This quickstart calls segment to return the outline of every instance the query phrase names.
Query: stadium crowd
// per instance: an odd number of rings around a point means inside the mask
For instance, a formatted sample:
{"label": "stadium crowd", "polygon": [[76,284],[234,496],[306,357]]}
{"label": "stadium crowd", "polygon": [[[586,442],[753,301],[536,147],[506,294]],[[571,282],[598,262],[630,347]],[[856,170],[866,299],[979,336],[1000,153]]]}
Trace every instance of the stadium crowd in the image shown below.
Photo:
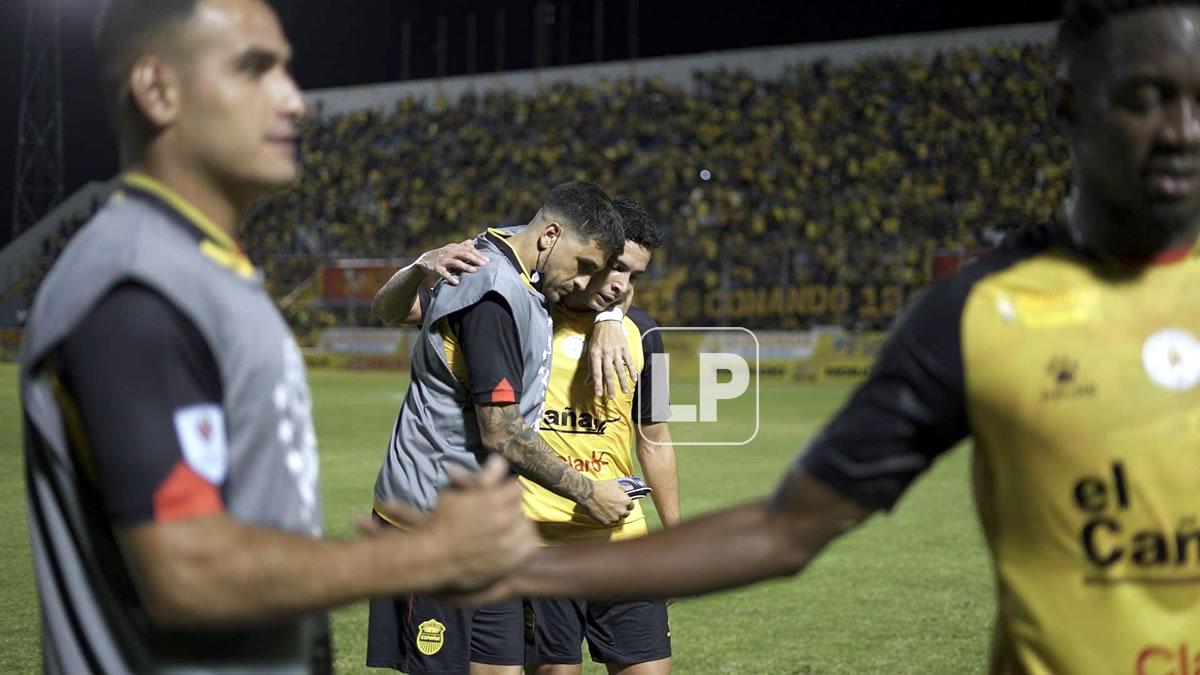
{"label": "stadium crowd", "polygon": [[[303,179],[292,189],[261,205],[244,229],[243,241],[279,296],[289,291],[327,261],[345,257],[402,258],[477,232],[483,224],[525,222],[550,184],[576,178],[596,181],[611,192],[637,198],[668,230],[668,243],[651,272],[672,281],[673,292],[808,284],[895,287],[904,295],[927,283],[929,255],[933,250],[986,248],[1014,226],[1048,219],[1065,196],[1068,175],[1066,141],[1050,127],[1044,92],[1053,68],[1048,45],[999,45],[926,55],[873,57],[842,68],[822,61],[794,66],[776,80],[725,70],[696,73],[690,89],[652,79],[615,81],[596,86],[555,84],[529,96],[503,91],[430,102],[403,99],[391,110],[310,116],[302,132]],[[877,328],[891,318],[885,312],[860,316],[853,305],[841,316],[792,317],[784,323],[840,321],[858,327]],[[739,316],[737,323],[757,327],[781,323],[779,316]],[[326,323],[304,312],[304,328]]]}

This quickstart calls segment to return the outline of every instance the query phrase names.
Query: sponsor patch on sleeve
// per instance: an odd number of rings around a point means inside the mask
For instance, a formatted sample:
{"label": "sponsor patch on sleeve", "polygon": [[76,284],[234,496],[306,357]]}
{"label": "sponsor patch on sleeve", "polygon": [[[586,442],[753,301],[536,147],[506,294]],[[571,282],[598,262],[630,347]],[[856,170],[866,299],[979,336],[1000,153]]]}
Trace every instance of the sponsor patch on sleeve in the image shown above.
{"label": "sponsor patch on sleeve", "polygon": [[215,485],[222,485],[227,473],[229,462],[229,453],[225,427],[224,414],[221,406],[211,403],[201,403],[178,408],[174,413],[173,419],[178,441],[182,451],[184,460],[196,474]]}

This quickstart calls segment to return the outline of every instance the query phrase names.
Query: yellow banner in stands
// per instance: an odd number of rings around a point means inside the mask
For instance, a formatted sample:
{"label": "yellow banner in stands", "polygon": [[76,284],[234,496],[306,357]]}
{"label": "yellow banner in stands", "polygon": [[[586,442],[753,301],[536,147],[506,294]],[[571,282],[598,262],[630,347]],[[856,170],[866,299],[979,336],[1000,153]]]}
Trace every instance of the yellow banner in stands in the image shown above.
{"label": "yellow banner in stands", "polygon": [[886,339],[886,332],[834,332],[819,334],[817,341],[817,347],[811,362],[813,374],[818,381],[854,382],[864,380],[868,375]]}
{"label": "yellow banner in stands", "polygon": [[664,346],[669,356],[672,377],[697,378],[700,352],[729,351],[749,360],[757,356],[759,377],[763,382],[820,381],[855,382],[866,378],[886,338],[885,332],[851,332],[835,329],[822,329],[809,331],[753,331],[757,343],[743,345],[732,343],[721,344],[702,331],[663,331]]}

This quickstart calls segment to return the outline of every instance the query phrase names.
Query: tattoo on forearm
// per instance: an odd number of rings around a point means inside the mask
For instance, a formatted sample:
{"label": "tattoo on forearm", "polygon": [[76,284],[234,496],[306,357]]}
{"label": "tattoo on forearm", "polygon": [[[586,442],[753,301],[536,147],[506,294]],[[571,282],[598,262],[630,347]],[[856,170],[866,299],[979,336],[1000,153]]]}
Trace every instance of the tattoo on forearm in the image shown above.
{"label": "tattoo on forearm", "polygon": [[499,454],[509,461],[517,473],[562,496],[581,504],[591,498],[594,488],[592,481],[570,467],[549,447],[521,416],[516,405],[490,406],[477,406],[478,418],[482,429],[488,435],[499,440],[489,449]]}

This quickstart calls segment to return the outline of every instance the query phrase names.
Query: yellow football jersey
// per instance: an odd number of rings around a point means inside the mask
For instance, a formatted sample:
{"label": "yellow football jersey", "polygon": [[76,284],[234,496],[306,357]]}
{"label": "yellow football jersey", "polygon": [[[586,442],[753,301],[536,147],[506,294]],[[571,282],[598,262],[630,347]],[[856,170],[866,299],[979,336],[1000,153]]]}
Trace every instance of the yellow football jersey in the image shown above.
{"label": "yellow football jersey", "polygon": [[968,435],[974,438],[973,480],[980,519],[994,559],[999,601],[991,665],[992,673],[1200,673],[1200,258],[1191,251],[1136,268],[1101,261],[1076,249],[1059,227],[1047,226],[1019,233],[992,256],[926,293],[895,330],[869,380],[809,447],[802,462],[813,475],[866,505],[889,509],[908,484],[941,453]]}
{"label": "yellow football jersey", "polygon": [[[594,315],[557,308],[554,312],[553,352],[550,377],[539,429],[540,435],[562,460],[591,479],[608,480],[634,474],[632,451],[636,439],[635,406],[640,404],[640,384],[628,393],[618,391],[614,399],[597,398],[589,378],[590,364],[585,353],[587,337],[593,325]],[[596,538],[617,540],[645,534],[646,530],[640,499],[622,524],[614,528],[605,527],[593,520],[574,503],[526,479],[520,478],[524,490],[523,507],[527,516],[538,524],[542,537],[549,542]],[[636,373],[645,370],[642,335],[653,323],[644,312],[632,309],[623,322]]]}

